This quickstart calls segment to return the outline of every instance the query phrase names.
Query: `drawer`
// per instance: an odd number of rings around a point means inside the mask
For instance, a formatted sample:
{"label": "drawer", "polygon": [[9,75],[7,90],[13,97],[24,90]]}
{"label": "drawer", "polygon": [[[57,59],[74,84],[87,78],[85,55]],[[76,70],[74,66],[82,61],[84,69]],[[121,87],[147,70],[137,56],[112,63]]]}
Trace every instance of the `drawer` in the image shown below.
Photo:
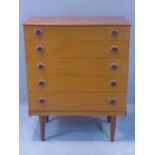
{"label": "drawer", "polygon": [[129,45],[129,41],[111,41],[91,40],[85,40],[81,41],[77,40],[78,41],[69,40],[71,41],[25,41],[26,55],[26,57],[30,57],[41,58],[45,57],[52,58],[126,58],[128,57]]}
{"label": "drawer", "polygon": [[126,93],[113,93],[93,92],[87,92],[83,93],[79,92],[68,92],[70,93],[64,92],[41,92],[43,93],[37,92],[30,92],[29,95],[28,99],[29,101],[29,106],[30,110],[47,111],[47,110],[50,111],[125,111],[126,109]]}
{"label": "drawer", "polygon": [[31,91],[38,91],[42,92],[47,91],[89,91],[109,91],[113,92],[126,91],[127,89],[127,76],[113,77],[115,76],[102,76],[86,77],[78,76],[80,77],[62,76],[63,77],[57,76],[53,77],[37,76],[28,76],[28,90]]}
{"label": "drawer", "polygon": [[44,59],[35,58],[37,59],[27,59],[27,69],[28,75],[51,76],[79,76],[98,75],[127,75],[128,71],[128,59],[116,60],[118,59],[48,59],[42,58]]}
{"label": "drawer", "polygon": [[128,26],[88,26],[24,26],[24,36],[25,40],[47,40],[45,41],[54,40],[129,40],[129,37],[130,27]]}

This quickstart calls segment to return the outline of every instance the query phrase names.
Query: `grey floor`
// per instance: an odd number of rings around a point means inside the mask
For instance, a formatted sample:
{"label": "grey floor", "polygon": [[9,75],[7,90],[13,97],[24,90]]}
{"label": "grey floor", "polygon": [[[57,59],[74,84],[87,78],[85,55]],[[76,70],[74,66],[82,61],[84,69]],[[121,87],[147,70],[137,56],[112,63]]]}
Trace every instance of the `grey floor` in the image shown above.
{"label": "grey floor", "polygon": [[106,120],[106,117],[50,117],[50,121],[46,126],[46,141],[41,142],[39,138],[39,125],[37,117],[28,117],[27,106],[26,104],[21,104],[20,107],[20,155],[134,155],[135,144],[134,143],[134,108],[133,104],[129,104],[128,109],[128,113],[126,117],[118,117],[117,121],[116,136],[116,142],[109,142],[109,125]]}

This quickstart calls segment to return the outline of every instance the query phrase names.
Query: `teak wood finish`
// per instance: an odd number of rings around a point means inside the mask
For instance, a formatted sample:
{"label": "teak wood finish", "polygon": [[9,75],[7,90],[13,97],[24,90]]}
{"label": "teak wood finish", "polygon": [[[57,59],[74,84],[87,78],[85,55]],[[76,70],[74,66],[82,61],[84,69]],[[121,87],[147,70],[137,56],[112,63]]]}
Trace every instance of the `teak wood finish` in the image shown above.
{"label": "teak wood finish", "polygon": [[[126,109],[126,92],[122,93],[114,93],[108,92],[110,93],[98,92],[31,92],[29,95],[29,108],[34,111],[36,110],[40,111],[44,110],[51,111],[84,111],[82,112],[89,111],[98,111],[102,112],[103,110],[106,111],[113,111],[118,112],[127,110]],[[45,98],[46,102],[45,104],[41,105],[38,102],[39,97],[43,97],[42,96]],[[109,104],[109,99],[110,101],[111,97],[115,98],[117,103],[118,104],[113,105]]]}
{"label": "teak wood finish", "polygon": [[[109,59],[53,59],[51,62],[51,59],[42,58],[37,58],[33,59],[27,59],[28,64],[27,65],[27,71],[29,75],[34,76],[79,76],[101,76],[105,75],[110,76],[114,76],[119,75],[117,76],[125,75],[125,77],[128,72],[128,59],[124,58],[122,61],[113,58]],[[44,68],[41,70],[39,70],[38,65],[40,64],[44,65]],[[114,64],[118,65],[117,66],[116,70],[112,70],[112,65]]]}
{"label": "teak wood finish", "polygon": [[[105,40],[104,42],[101,40],[82,40],[84,41],[78,40],[66,40],[60,41],[62,40],[57,41],[53,40],[51,41],[25,41],[25,48],[30,52],[26,52],[26,57],[29,58],[73,58],[88,58],[105,58],[109,59],[113,58],[116,59],[121,59],[125,58],[128,59],[129,40],[117,40],[109,41]],[[40,45],[43,47],[43,52],[40,53],[36,52],[36,48],[39,44]],[[117,46],[118,50],[119,51],[115,54],[112,54],[111,49],[113,46]]]}
{"label": "teak wood finish", "polygon": [[41,140],[45,140],[45,125],[48,121],[50,115],[71,116],[107,116],[107,120],[110,124],[110,140],[114,142],[116,123],[116,116],[122,116],[126,115],[127,90],[128,72],[129,43],[130,37],[130,23],[123,17],[31,17],[23,23],[24,27],[24,36],[26,53],[25,53],[27,68],[28,99],[29,111],[30,115],[39,115]]}

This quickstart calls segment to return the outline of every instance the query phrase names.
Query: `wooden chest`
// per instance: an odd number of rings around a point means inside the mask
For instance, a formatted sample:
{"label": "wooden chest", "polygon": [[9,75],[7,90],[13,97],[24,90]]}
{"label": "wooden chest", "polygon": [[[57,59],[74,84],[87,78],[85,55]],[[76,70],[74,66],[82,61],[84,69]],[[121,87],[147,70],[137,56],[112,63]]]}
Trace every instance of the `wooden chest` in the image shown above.
{"label": "wooden chest", "polygon": [[24,34],[26,54],[27,79],[28,89],[28,93],[29,115],[38,115],[40,120],[41,140],[44,140],[45,136],[45,123],[49,115],[56,115],[83,116],[90,115],[97,116],[108,116],[108,120],[110,124],[111,141],[114,141],[115,128],[116,122],[116,116],[122,116],[126,114],[127,93],[128,75],[129,39],[130,41],[130,23],[123,17],[31,17],[24,22]]}

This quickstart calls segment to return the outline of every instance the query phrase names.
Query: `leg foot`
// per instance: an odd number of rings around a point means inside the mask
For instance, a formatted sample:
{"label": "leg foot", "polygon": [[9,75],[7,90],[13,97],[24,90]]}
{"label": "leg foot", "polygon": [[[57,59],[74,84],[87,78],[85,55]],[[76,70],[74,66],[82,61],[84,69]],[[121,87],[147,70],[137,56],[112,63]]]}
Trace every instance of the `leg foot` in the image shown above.
{"label": "leg foot", "polygon": [[116,122],[116,116],[110,116],[110,140],[113,142],[115,138],[115,134]]}
{"label": "leg foot", "polygon": [[46,116],[39,116],[40,128],[40,137],[43,142],[45,139],[45,128]]}
{"label": "leg foot", "polygon": [[107,116],[107,122],[110,123],[110,116]]}
{"label": "leg foot", "polygon": [[46,123],[50,122],[49,121],[49,116],[46,116]]}

